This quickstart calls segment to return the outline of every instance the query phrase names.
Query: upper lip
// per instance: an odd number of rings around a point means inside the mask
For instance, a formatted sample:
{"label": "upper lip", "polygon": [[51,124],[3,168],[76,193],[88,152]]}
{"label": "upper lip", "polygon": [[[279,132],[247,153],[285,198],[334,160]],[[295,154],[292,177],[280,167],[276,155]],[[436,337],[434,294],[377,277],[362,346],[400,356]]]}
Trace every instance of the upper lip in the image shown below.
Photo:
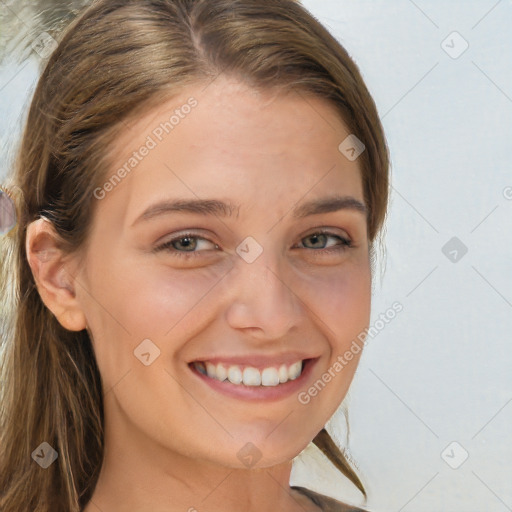
{"label": "upper lip", "polygon": [[279,355],[269,356],[268,355],[252,354],[236,356],[219,356],[203,357],[194,359],[189,363],[198,362],[210,362],[213,364],[224,363],[228,365],[238,365],[251,366],[257,368],[262,368],[275,366],[279,366],[283,364],[290,365],[298,361],[309,359],[314,359],[318,357],[310,354],[298,353],[293,352]]}

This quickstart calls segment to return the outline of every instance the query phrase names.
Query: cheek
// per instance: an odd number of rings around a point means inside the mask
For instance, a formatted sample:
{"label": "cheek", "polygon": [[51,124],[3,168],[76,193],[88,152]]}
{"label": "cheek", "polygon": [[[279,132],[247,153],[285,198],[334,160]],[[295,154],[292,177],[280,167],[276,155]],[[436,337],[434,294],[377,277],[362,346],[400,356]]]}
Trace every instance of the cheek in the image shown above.
{"label": "cheek", "polygon": [[308,282],[304,292],[309,301],[308,307],[321,319],[320,328],[325,331],[326,337],[330,340],[333,352],[341,352],[368,326],[371,308],[371,279],[369,265],[363,263],[352,265],[329,272],[325,272],[322,276]]}
{"label": "cheek", "polygon": [[107,286],[103,285],[108,291],[108,299],[119,318],[133,336],[160,337],[164,336],[179,323],[186,323],[188,314],[193,311],[205,296],[211,287],[222,275],[219,271],[214,272],[207,270],[202,271],[194,270],[190,271],[173,268],[169,265],[164,265],[161,260],[147,256],[147,261],[136,260],[130,261],[126,259],[116,267],[115,272],[110,275]]}
{"label": "cheek", "polygon": [[144,368],[133,354],[145,339],[150,339],[161,353],[161,361],[172,355],[177,348],[171,341],[177,338],[184,339],[192,337],[201,324],[197,317],[201,309],[201,301],[205,299],[210,289],[223,275],[218,272],[214,275],[210,275],[206,272],[193,272],[179,271],[160,264],[132,262],[118,258],[115,266],[108,262],[117,260],[104,253],[90,262],[88,273],[92,278],[87,285],[87,292],[84,297],[88,304],[88,323],[94,335],[94,347],[99,368],[108,386],[118,381],[128,370]]}
{"label": "cheek", "polygon": [[356,336],[367,327],[370,319],[371,301],[371,281],[369,269],[365,267],[355,267],[347,274],[340,284],[340,290],[337,295],[333,290],[333,296],[338,298],[332,302],[332,307],[334,308],[333,315],[337,315],[340,320],[337,327],[345,332],[349,331],[351,339]]}
{"label": "cheek", "polygon": [[[310,281],[307,288],[317,290],[315,294],[308,293],[311,301],[307,306],[315,313],[310,316],[327,341],[326,353],[318,367],[317,374],[310,387],[305,388],[298,394],[298,401],[305,409],[298,408],[309,418],[316,418],[312,424],[312,432],[318,431],[334,413],[342,402],[347,393],[358,365],[362,352],[357,336],[368,327],[371,307],[371,279],[369,265],[361,263],[343,267],[317,278],[315,283]],[[359,345],[354,346],[354,339]]]}

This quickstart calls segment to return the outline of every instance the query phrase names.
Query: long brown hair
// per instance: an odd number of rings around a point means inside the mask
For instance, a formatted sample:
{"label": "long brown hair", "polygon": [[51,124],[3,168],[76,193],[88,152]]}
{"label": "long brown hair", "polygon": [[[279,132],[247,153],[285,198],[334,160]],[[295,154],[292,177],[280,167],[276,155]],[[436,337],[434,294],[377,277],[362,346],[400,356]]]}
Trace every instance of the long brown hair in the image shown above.
{"label": "long brown hair", "polygon": [[[103,409],[101,380],[87,330],[72,332],[63,328],[41,300],[26,256],[25,243],[27,225],[42,215],[52,222],[66,253],[77,253],[87,242],[95,202],[93,194],[108,172],[108,149],[126,120],[151,105],[179,92],[189,84],[211,80],[224,72],[260,90],[292,89],[324,98],[338,110],[347,127],[366,145],[360,161],[365,203],[368,208],[368,235],[372,251],[385,217],[388,198],[388,150],[377,110],[358,69],[344,48],[300,3],[292,0],[99,0],[84,10],[68,27],[46,65],[33,96],[12,177],[6,186],[17,206],[18,225],[0,240],[2,255],[0,266],[4,321],[1,331],[0,490],[0,509],[4,512],[82,510],[94,491],[103,457]],[[351,480],[366,497],[364,485],[324,428],[313,441],[339,470]],[[30,455],[45,441],[58,452],[58,460],[43,471]]]}

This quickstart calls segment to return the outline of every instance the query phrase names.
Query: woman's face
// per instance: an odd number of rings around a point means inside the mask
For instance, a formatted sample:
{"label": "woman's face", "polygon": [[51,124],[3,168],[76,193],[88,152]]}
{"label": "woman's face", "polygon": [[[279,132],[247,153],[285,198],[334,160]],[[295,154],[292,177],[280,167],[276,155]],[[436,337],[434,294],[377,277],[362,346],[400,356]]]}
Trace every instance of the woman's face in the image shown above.
{"label": "woman's face", "polygon": [[[232,467],[265,467],[289,460],[305,448],[339,406],[351,382],[361,351],[352,350],[352,359],[345,356],[353,341],[368,326],[370,311],[370,273],[366,220],[359,164],[346,158],[337,147],[350,134],[331,105],[305,94],[263,95],[221,75],[211,85],[197,85],[127,125],[114,147],[112,165],[97,196],[93,227],[83,266],[76,275],[76,294],[87,321],[104,387],[106,424],[124,442],[157,447],[183,456]],[[337,198],[341,200],[334,209],[319,204]],[[195,202],[194,212],[184,203]],[[304,359],[303,372],[296,376]]]}

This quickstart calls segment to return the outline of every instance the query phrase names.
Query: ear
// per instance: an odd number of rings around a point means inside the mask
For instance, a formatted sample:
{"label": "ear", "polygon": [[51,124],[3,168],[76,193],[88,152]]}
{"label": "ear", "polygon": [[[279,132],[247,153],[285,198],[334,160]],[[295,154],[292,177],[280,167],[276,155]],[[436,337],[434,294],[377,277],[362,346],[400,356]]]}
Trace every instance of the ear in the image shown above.
{"label": "ear", "polygon": [[43,302],[52,312],[63,327],[71,331],[80,331],[87,327],[86,318],[77,299],[75,291],[75,280],[72,273],[72,262],[70,256],[63,253],[58,244],[59,238],[51,222],[43,217],[27,225],[26,242],[26,252],[29,265],[32,271],[37,288]]}

